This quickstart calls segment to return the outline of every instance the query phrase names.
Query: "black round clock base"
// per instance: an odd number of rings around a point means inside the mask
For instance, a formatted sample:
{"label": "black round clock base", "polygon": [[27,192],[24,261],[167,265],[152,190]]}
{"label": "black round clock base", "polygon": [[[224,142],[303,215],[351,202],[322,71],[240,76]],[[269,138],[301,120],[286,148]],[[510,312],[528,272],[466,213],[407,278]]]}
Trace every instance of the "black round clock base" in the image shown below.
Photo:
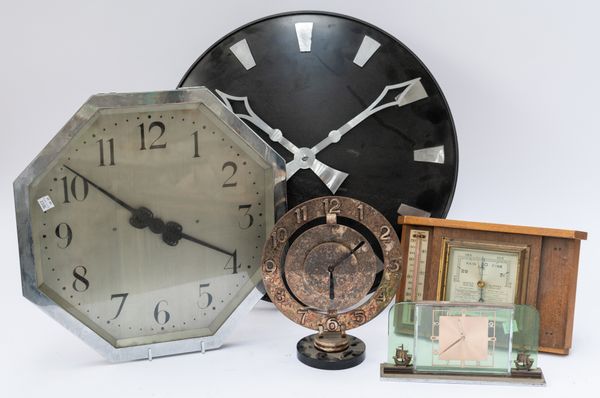
{"label": "black round clock base", "polygon": [[319,334],[315,334],[302,338],[297,344],[297,358],[304,364],[315,368],[327,370],[336,370],[347,369],[358,365],[364,361],[366,346],[363,341],[351,335],[347,335],[349,344],[348,348],[340,352],[327,352],[320,350],[315,347],[314,342]]}

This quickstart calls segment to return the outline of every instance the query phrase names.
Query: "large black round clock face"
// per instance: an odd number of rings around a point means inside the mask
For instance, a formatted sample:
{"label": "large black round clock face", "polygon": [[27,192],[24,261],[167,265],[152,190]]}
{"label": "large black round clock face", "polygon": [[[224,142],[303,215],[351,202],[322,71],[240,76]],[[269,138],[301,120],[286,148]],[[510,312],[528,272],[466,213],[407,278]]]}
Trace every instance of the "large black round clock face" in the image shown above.
{"label": "large black round clock face", "polygon": [[194,63],[179,86],[207,86],[287,161],[288,202],[291,207],[315,197],[335,194],[348,196],[367,202],[382,212],[394,225],[398,214],[445,216],[452,200],[458,169],[458,154],[455,130],[449,108],[437,83],[422,63],[407,47],[376,27],[342,15],[309,12],[270,16],[242,27],[217,42]]}

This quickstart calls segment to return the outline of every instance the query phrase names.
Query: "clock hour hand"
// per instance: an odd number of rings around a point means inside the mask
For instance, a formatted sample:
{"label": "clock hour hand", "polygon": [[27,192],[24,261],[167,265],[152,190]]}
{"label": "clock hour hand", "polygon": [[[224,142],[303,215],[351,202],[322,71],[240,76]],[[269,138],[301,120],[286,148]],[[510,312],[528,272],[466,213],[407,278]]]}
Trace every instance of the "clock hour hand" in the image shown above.
{"label": "clock hour hand", "polygon": [[147,227],[154,233],[161,234],[163,242],[171,246],[176,246],[181,238],[203,246],[231,257],[236,261],[236,252],[230,252],[206,242],[184,233],[182,227],[179,223],[171,221],[165,223],[163,220],[154,216],[148,208],[144,207],[135,208],[70,167],[63,164],[65,168],[81,178],[100,192],[130,212],[131,216],[129,222],[132,226],[139,229],[143,229]]}
{"label": "clock hour hand", "polygon": [[[226,107],[234,113],[241,119],[246,120],[250,122],[268,135],[271,140],[280,144],[294,155],[294,159],[286,164],[286,170],[287,179],[291,178],[299,169],[305,169],[310,168],[323,182],[334,194],[349,174],[333,168],[316,159],[310,148],[299,148],[290,141],[284,137],[281,129],[272,128],[253,111],[249,103],[248,97],[241,97],[230,95],[219,90],[215,90],[217,94],[221,97]],[[232,101],[237,101],[243,104],[245,113],[236,113],[233,108]]]}
{"label": "clock hour hand", "polygon": [[334,300],[335,299],[334,286],[334,280],[333,271],[330,267],[328,270],[329,274],[329,298],[330,300]]}
{"label": "clock hour hand", "polygon": [[[233,96],[216,89],[216,93],[221,97],[226,107],[234,113],[241,119],[249,121],[268,135],[271,141],[279,143],[291,153],[295,155],[300,149],[284,137],[281,130],[272,128],[255,113],[250,106],[248,97],[243,97]],[[235,113],[231,100],[240,102],[243,104],[245,113]]]}
{"label": "clock hour hand", "polygon": [[[392,85],[386,86],[377,98],[364,110],[336,130],[332,130],[323,140],[311,148],[311,152],[315,155],[331,144],[339,142],[343,136],[366,119],[376,113],[384,109],[395,106],[401,107],[428,97],[428,95],[421,82],[421,78],[417,78],[408,81]],[[381,104],[388,92],[403,88],[404,90],[391,101]]]}

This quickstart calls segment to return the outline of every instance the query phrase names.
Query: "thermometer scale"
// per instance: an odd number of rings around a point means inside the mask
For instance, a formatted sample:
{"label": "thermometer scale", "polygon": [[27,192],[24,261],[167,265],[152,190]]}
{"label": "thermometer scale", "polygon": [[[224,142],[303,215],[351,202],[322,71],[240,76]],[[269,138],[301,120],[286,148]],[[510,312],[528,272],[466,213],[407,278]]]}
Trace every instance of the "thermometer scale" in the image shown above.
{"label": "thermometer scale", "polygon": [[406,282],[403,301],[419,301],[423,300],[423,294],[425,278],[426,265],[429,236],[429,231],[423,230],[411,230],[409,240],[409,247],[407,263],[407,267]]}

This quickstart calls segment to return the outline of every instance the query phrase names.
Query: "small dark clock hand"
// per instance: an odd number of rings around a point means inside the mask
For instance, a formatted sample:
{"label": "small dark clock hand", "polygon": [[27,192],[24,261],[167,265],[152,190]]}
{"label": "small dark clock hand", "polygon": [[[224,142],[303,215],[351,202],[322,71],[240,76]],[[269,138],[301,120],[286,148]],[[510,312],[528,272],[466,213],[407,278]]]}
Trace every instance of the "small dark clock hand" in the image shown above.
{"label": "small dark clock hand", "polygon": [[334,300],[335,299],[334,286],[334,282],[333,271],[332,269],[328,269],[329,275],[329,282],[330,280],[329,287],[329,296],[330,300]]}
{"label": "small dark clock hand", "polygon": [[461,336],[464,336],[464,331],[462,325],[461,318],[459,318],[458,320],[457,318],[458,329],[459,327],[459,332]]}
{"label": "small dark clock hand", "polygon": [[[348,175],[347,173],[340,171],[329,166],[316,159],[310,148],[299,148],[283,136],[282,130],[271,127],[254,112],[250,106],[248,97],[242,97],[230,95],[219,90],[215,90],[222,99],[226,107],[237,115],[241,119],[249,121],[268,135],[271,140],[280,144],[294,155],[294,159],[286,164],[286,173],[288,179],[296,173],[300,169],[305,169],[310,168],[334,194]],[[235,113],[231,100],[243,103],[245,113]]]}
{"label": "small dark clock hand", "polygon": [[438,354],[440,355],[444,353],[457,344],[465,339],[465,335],[462,335],[461,333],[461,337],[460,337],[452,343],[442,351]]}
{"label": "small dark clock hand", "polygon": [[359,249],[363,246],[365,242],[361,241],[348,253],[341,258],[337,261],[333,265],[328,267],[328,271],[331,273],[333,272],[335,268],[341,264],[350,257]]}
{"label": "small dark clock hand", "polygon": [[359,248],[363,246],[365,242],[361,241],[348,253],[341,258],[332,265],[328,267],[329,279],[329,296],[330,300],[334,300],[335,296],[334,289],[334,277],[333,273],[336,267],[341,264],[356,252]]}
{"label": "small dark clock hand", "polygon": [[228,251],[184,233],[180,224],[170,221],[166,223],[159,218],[154,217],[153,213],[146,207],[135,208],[70,167],[63,164],[65,168],[81,178],[100,192],[131,213],[131,217],[129,221],[132,226],[139,229],[143,229],[147,227],[154,233],[162,235],[162,241],[171,246],[176,246],[181,238],[203,246],[231,257],[236,261],[236,251],[232,252]]}

